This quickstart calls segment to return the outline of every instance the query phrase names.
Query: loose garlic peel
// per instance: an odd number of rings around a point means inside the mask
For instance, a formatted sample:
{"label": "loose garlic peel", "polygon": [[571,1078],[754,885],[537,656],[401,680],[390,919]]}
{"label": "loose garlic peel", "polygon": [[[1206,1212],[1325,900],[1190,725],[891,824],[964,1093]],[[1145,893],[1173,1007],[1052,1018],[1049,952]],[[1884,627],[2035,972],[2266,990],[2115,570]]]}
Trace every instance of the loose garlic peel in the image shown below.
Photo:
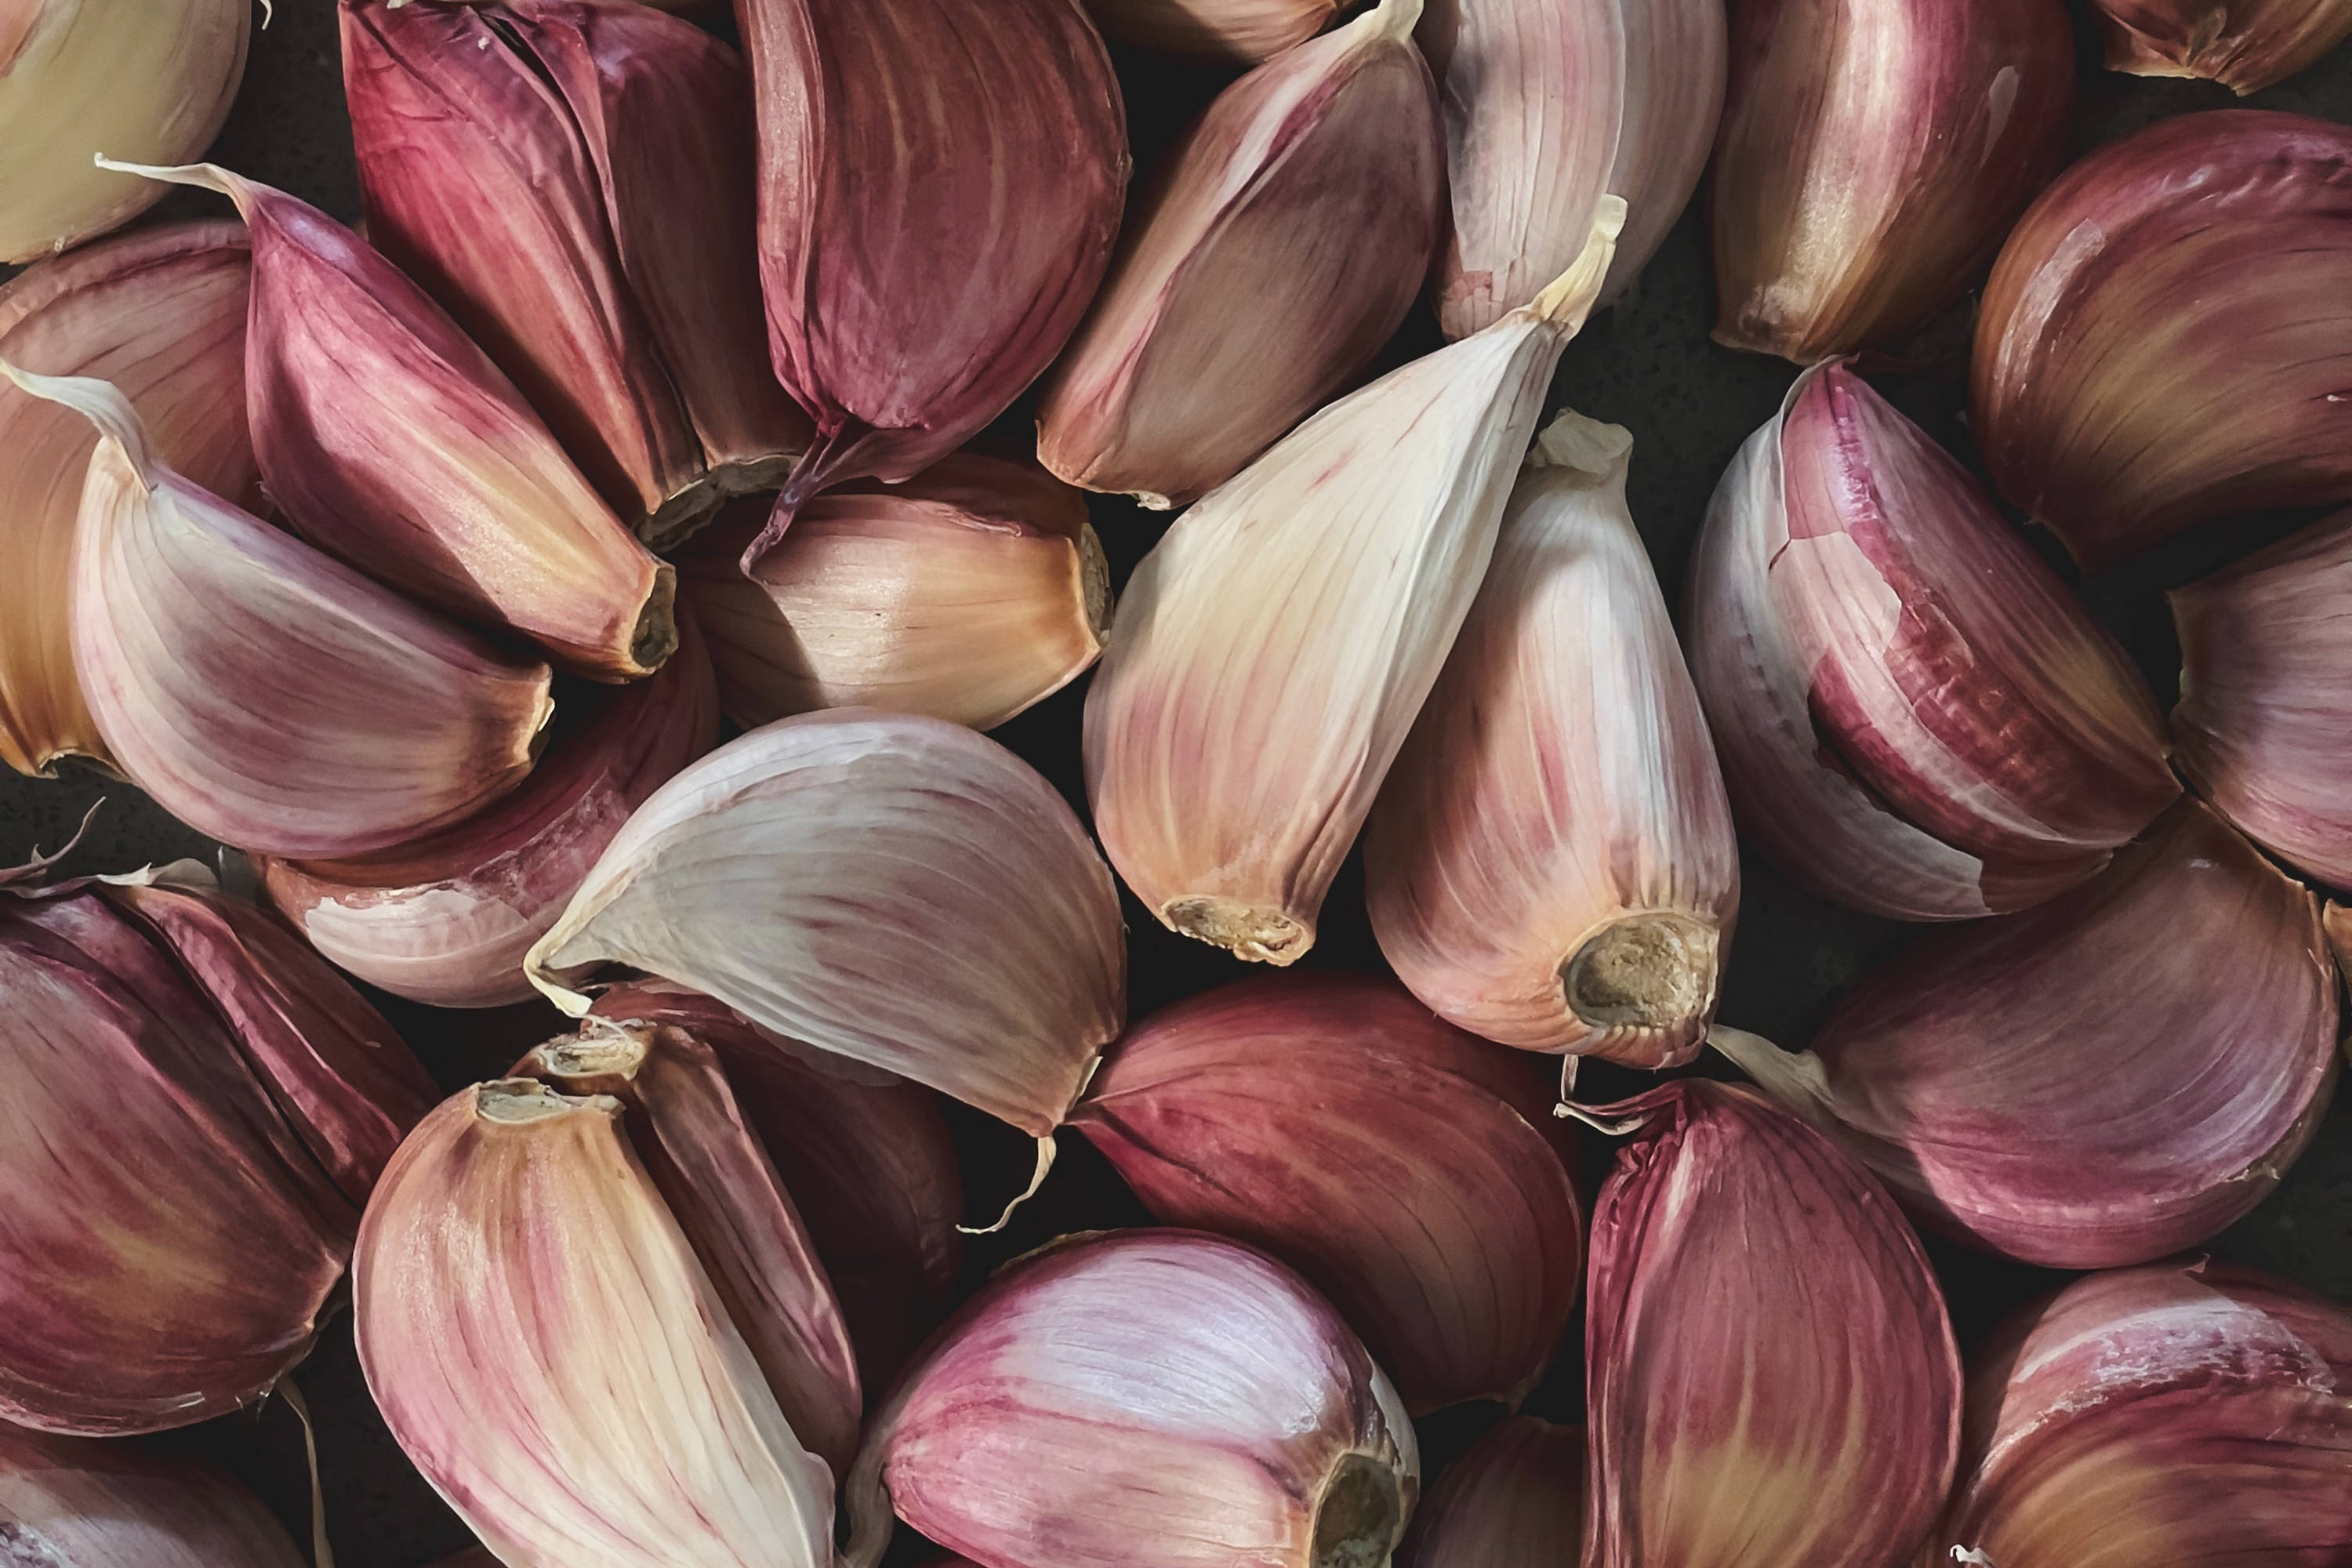
{"label": "loose garlic peel", "polygon": [[2344,0],[2263,0],[2227,5],[2215,0],[2094,0],[2093,8],[2107,39],[2105,64],[2109,69],[2137,76],[2203,79],[2221,82],[2241,96],[2265,89],[2311,66],[2352,34],[2352,5]]}

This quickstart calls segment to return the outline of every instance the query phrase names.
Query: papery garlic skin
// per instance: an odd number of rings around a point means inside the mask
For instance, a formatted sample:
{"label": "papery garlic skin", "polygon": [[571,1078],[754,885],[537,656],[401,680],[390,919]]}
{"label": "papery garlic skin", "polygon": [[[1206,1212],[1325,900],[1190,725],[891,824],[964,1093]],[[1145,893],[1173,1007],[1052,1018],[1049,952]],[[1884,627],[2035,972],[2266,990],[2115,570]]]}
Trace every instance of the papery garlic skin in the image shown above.
{"label": "papery garlic skin", "polygon": [[[206,491],[241,500],[252,489],[257,473],[245,425],[242,379],[249,248],[240,225],[198,222],[163,226],[89,246],[39,264],[0,287],[0,359],[41,374],[92,377],[115,383],[140,411],[161,460]],[[10,566],[0,612],[0,763],[37,776],[52,776],[57,759],[73,755],[111,765],[73,669],[68,614],[73,533],[95,434],[86,418],[0,382],[1,524],[10,542]]]}
{"label": "papery garlic skin", "polygon": [[2058,166],[2074,95],[2074,55],[2071,24],[2062,0],[1742,0],[1733,18],[1729,57],[1734,63],[1717,148],[1712,220],[1720,343],[1810,364],[1824,356],[1899,340],[1951,303],[1993,258],[2011,223]]}
{"label": "papery garlic skin", "polygon": [[1366,901],[1383,953],[1416,997],[1461,1027],[1520,1048],[1595,1054],[1641,1067],[1677,1066],[1696,1056],[1713,1016],[1739,893],[1738,847],[1713,746],[1643,545],[1624,502],[1633,439],[1626,430],[1565,413],[1538,438],[1509,499],[1490,566],[1444,669],[1387,779],[1366,827]]}
{"label": "papery garlic skin", "polygon": [[400,1149],[370,1205],[355,1257],[353,1298],[360,1359],[385,1422],[425,1478],[502,1563],[621,1568],[656,1559],[685,1568],[821,1568],[831,1560],[832,1483],[824,1466],[797,1438],[724,1302],[630,1145],[615,1099],[563,1097],[530,1079],[468,1088],[441,1104]]}
{"label": "papery garlic skin", "polygon": [[1800,376],[1779,415],[1746,443],[1717,489],[1692,560],[1686,635],[1692,677],[1703,700],[1739,826],[1801,887],[1854,909],[1903,920],[1956,920],[2029,907],[2084,881],[2179,795],[2158,714],[2137,668],[2002,517],[1964,468],[1843,365],[1832,362]]}
{"label": "papery garlic skin", "polygon": [[2241,96],[2263,89],[2309,67],[2352,35],[2352,5],[2339,0],[2094,0],[2094,10],[2107,40],[2105,63],[2110,69],[2138,76],[2198,78],[2219,81]]}
{"label": "papery garlic skin", "polygon": [[857,705],[928,715],[984,730],[993,728],[1072,681],[1097,658],[1112,614],[1108,568],[1080,494],[1033,465],[957,452],[898,486],[858,480],[803,502],[786,532],[746,575],[738,562],[772,510],[766,498],[746,498],[679,557],[680,591],[708,632],[728,717],[747,729],[814,710]]}
{"label": "papery garlic skin", "polygon": [[171,163],[200,155],[225,122],[245,68],[252,9],[250,0],[14,0],[0,21],[0,263],[23,263],[115,229],[155,203],[163,192],[132,175],[98,169],[93,154]]}
{"label": "papery garlic skin", "polygon": [[1960,1366],[1944,1303],[1915,1235],[1868,1173],[1820,1134],[1747,1089],[1686,1079],[1593,1113],[1637,1122],[1594,1207],[1586,1336],[1589,1467],[1585,1568],[1673,1563],[1682,1568],[1801,1563],[1816,1568],[1885,1568],[1920,1546],[1951,1483],[1960,1433]]}
{"label": "papery garlic skin", "polygon": [[2096,880],[2035,910],[1928,935],[1849,992],[1808,1053],[1790,1055],[1737,1031],[1717,1030],[1717,1046],[1771,1094],[1844,1143],[1926,1224],[1990,1252],[2050,1268],[2092,1268],[2143,1262],[2215,1237],[2266,1195],[2315,1133],[2337,1075],[2337,984],[2315,900],[2193,800],[2182,803]]}
{"label": "papery garlic skin", "polygon": [[1087,318],[1041,388],[1039,459],[1063,479],[1091,489],[1134,494],[1150,508],[1182,506],[1223,482],[1349,382],[1398,330],[1426,277],[1444,219],[1444,151],[1434,81],[1411,35],[1422,0],[1386,0],[1335,31],[1283,53],[1222,92],[1169,156]]}
{"label": "papery garlic skin", "polygon": [[1727,41],[1725,6],[1717,0],[1643,0],[1619,7],[1624,36],[1625,76],[1622,125],[1608,190],[1626,199],[1629,215],[1600,299],[1604,305],[1623,296],[1667,237],[1698,186],[1714,147],[1726,93]]}
{"label": "papery garlic skin", "polygon": [[2250,1270],[2191,1258],[2080,1279],[2003,1329],[1979,1357],[1969,1378],[1967,1455],[1950,1515],[1932,1540],[1940,1555],[2013,1568],[2140,1568],[2158,1563],[2227,1563],[2254,1568],[2290,1568],[2340,1560],[2352,1547],[2352,1485],[2347,1485],[2346,1452],[2352,1447],[2352,1315],[2326,1299]]}
{"label": "papery garlic skin", "polygon": [[1970,423],[2000,493],[2057,534],[2084,571],[2100,571],[2185,528],[2225,515],[2352,499],[2352,405],[2338,395],[2352,380],[2352,310],[2332,308],[2352,287],[2352,127],[2277,111],[2223,110],[2167,120],[2089,154],[2062,175],[2016,225],[1985,288],[1975,336]]}
{"label": "papery garlic skin", "polygon": [[1404,1568],[1556,1568],[1580,1556],[1586,1448],[1584,1430],[1514,1414],[1494,1426],[1444,1471],[1417,1510],[1399,1557]]}
{"label": "papery garlic skin", "polygon": [[1086,9],[1109,41],[1165,54],[1254,65],[1301,44],[1319,31],[1339,7],[1339,0],[1085,0]]}
{"label": "papery garlic skin", "polygon": [[1001,1273],[933,1340],[874,1421],[845,1495],[853,1533],[844,1559],[850,1568],[874,1568],[888,1541],[891,1510],[932,1540],[989,1568],[1204,1568],[1246,1561],[1276,1568],[1376,1568],[1388,1560],[1419,1490],[1416,1439],[1392,1387],[1336,1312],[1287,1269],[1243,1245],[1192,1230],[1134,1230],[1065,1238]]}
{"label": "papery garlic skin", "polygon": [[1575,1146],[1551,1114],[1549,1090],[1530,1065],[1440,1021],[1385,977],[1291,973],[1232,984],[1162,1011],[1128,1032],[1071,1118],[1160,1223],[1213,1231],[1257,1247],[1301,1271],[1358,1330],[1412,1412],[1427,1412],[1480,1397],[1515,1405],[1544,1374],[1580,1289],[1582,1216],[1571,1179]]}
{"label": "papery garlic skin", "polygon": [[1181,516],[1132,574],[1087,706],[1085,744],[1088,795],[1107,852],[1130,888],[1164,925],[1255,960],[1287,965],[1309,950],[1320,901],[1439,670],[1486,567],[1511,483],[1561,352],[1581,324],[1605,272],[1624,204],[1610,197],[1584,255],[1537,303],[1333,403]]}
{"label": "papery garlic skin", "polygon": [[719,748],[656,791],[615,837],[558,923],[530,952],[526,970],[541,991],[575,1016],[591,1005],[576,986],[601,964],[616,962],[697,989],[786,1037],[927,1084],[1045,1140],[1065,1116],[1125,1014],[1124,937],[1113,880],[1073,811],[1042,778],[997,743],[943,721],[849,708],[783,720]]}
{"label": "papery garlic skin", "polygon": [[147,1452],[131,1445],[67,1437],[0,1425],[0,1537],[15,1562],[68,1568],[304,1568],[307,1561],[259,1500],[226,1473],[182,1458]]}
{"label": "papery garlic skin", "polygon": [[656,547],[688,534],[729,494],[775,487],[808,440],[808,425],[764,362],[755,251],[750,79],[736,51],[698,26],[644,7],[565,0],[511,0],[494,5],[341,0],[342,56],[372,245],[438,299],[520,386],[608,502]]}
{"label": "papery garlic skin", "polygon": [[0,362],[0,375],[87,418],[101,433],[84,487],[74,551],[72,644],[83,692],[110,755],[132,780],[188,826],[233,846],[268,854],[332,856],[376,850],[465,818],[521,783],[551,707],[548,667],[519,661],[184,479],[157,461],[140,416],[118,389],[101,381],[31,375]]}

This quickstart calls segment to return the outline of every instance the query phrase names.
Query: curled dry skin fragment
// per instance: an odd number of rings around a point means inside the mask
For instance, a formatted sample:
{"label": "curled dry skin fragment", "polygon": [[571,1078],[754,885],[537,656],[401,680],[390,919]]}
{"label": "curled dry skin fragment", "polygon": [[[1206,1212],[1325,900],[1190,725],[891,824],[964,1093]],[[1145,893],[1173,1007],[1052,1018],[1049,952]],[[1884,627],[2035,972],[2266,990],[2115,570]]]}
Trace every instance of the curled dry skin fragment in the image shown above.
{"label": "curled dry skin fragment", "polygon": [[2270,87],[2316,62],[2352,33],[2352,5],[2344,0],[2094,0],[2094,9],[2106,39],[2107,68],[2137,76],[2197,78],[2219,81],[2242,96]]}

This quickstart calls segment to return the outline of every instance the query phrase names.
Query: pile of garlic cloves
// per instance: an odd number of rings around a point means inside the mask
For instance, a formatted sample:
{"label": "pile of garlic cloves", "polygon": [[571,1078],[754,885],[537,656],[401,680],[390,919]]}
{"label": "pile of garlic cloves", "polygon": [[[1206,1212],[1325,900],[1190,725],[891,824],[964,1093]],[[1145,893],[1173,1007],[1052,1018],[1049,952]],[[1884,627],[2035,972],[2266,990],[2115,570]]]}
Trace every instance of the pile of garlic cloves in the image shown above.
{"label": "pile of garlic cloves", "polygon": [[[2352,816],[2352,101],[2109,116],[2151,74],[2256,94],[2352,37],[2352,1],[1956,0],[334,0],[357,183],[341,197],[234,119],[247,60],[284,61],[239,0],[0,0],[0,255],[32,263],[0,284],[1,816],[99,774],[114,799],[0,856],[0,1566],[412,1568],[2313,1568],[2352,1563],[2352,1310],[2342,1260],[2273,1273],[2299,1170],[2341,1171]],[[1675,426],[1627,397],[1625,366],[1659,320],[1761,404]],[[246,1459],[281,1406],[308,1457],[307,1474]],[[365,1486],[405,1496],[418,1532],[370,1541]]]}

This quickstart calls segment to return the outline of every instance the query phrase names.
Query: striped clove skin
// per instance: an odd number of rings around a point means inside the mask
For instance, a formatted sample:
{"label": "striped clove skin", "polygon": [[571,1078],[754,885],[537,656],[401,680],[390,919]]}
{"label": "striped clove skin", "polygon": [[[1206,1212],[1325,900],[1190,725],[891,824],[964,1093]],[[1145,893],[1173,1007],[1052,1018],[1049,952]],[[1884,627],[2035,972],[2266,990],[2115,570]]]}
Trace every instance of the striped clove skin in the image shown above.
{"label": "striped clove skin", "polygon": [[898,486],[856,480],[803,503],[785,535],[745,574],[739,560],[771,512],[765,498],[746,498],[679,557],[680,590],[708,634],[728,717],[747,729],[820,708],[863,706],[931,716],[984,730],[1004,721],[1071,682],[1097,658],[1112,615],[1108,569],[1081,494],[1032,464],[958,452]]}
{"label": "striped clove skin", "polygon": [[2220,82],[2242,96],[2273,86],[2316,62],[2352,34],[2352,4],[2335,0],[2093,0],[2093,9],[2106,40],[2105,62],[2109,69],[2144,77],[2203,79]]}
{"label": "striped clove skin", "polygon": [[0,1426],[0,1536],[17,1563],[63,1568],[305,1568],[306,1561],[277,1521],[239,1481],[210,1466],[118,1442],[107,1443]]}
{"label": "striped clove skin", "polygon": [[493,5],[341,0],[343,67],[372,245],[442,303],[520,389],[606,500],[653,547],[667,547],[697,529],[728,495],[775,488],[807,443],[810,426],[761,356],[750,82],[740,55],[699,26],[646,7],[586,0],[511,0]]}
{"label": "striped clove skin", "polygon": [[1412,37],[1422,0],[1385,0],[1337,30],[1277,56],[1223,91],[1168,157],[1086,321],[1040,389],[1039,458],[1061,478],[1090,489],[1132,494],[1151,509],[1183,506],[1227,479],[1349,382],[1398,330],[1426,277],[1444,219],[1444,153],[1434,81]]}
{"label": "striped clove skin", "polygon": [[1738,847],[1714,749],[1624,489],[1633,440],[1625,430],[1564,412],[1536,441],[1509,499],[1492,563],[1460,634],[1370,817],[1365,842],[1367,906],[1384,956],[1422,1001],[1461,1027],[1520,1048],[1601,1056],[1638,1067],[1675,1067],[1696,1056],[1712,1019],[1738,898]]}
{"label": "striped clove skin", "polygon": [[1840,362],[1800,376],[1780,415],[1751,437],[1718,485],[1696,549],[1689,583],[1688,653],[1741,828],[1807,890],[1869,913],[1907,920],[1957,920],[2032,907],[2088,879],[2179,795],[2159,715],[2137,669],[1992,505],[1972,476]]}
{"label": "striped clove skin", "polygon": [[1587,1460],[1584,1430],[1514,1414],[1495,1425],[1442,1474],[1417,1510],[1400,1554],[1403,1568],[1555,1568],[1580,1556],[1583,1522],[1583,1474]]}
{"label": "striped clove skin", "polygon": [[136,172],[220,192],[235,201],[253,237],[254,268],[247,340],[246,386],[253,444],[268,492],[302,538],[379,580],[464,619],[532,639],[568,672],[611,682],[648,675],[676,647],[673,570],[650,555],[586,481],[510,382],[432,299],[352,232],[302,201],[208,163]]}
{"label": "striped clove skin", "polygon": [[1312,38],[1340,8],[1339,0],[1084,0],[1087,13],[1110,42],[1177,57],[1246,65],[1265,61]]}
{"label": "striped clove skin", "polygon": [[1849,992],[1808,1053],[1789,1054],[1738,1031],[1717,1029],[1715,1044],[1777,1099],[1843,1143],[1926,1225],[1984,1250],[2047,1268],[2090,1268],[2140,1263],[2208,1240],[2252,1210],[2315,1135],[2337,1078],[2338,987],[2316,900],[2194,800],[2184,801],[2097,879],[2034,910],[1929,934]]}
{"label": "striped clove skin", "polygon": [[1712,153],[1726,94],[1727,42],[1725,7],[1716,0],[1645,0],[1619,7],[1624,33],[1625,79],[1622,121],[1614,164],[1607,188],[1628,202],[1628,217],[1601,296],[1603,305],[1623,298],[1672,230],[1696,191]]}
{"label": "striped clove skin", "polygon": [[[37,374],[109,380],[121,389],[143,418],[160,460],[204,490],[242,501],[250,498],[257,474],[245,422],[242,374],[250,250],[241,225],[213,221],[167,225],[99,242],[37,265],[0,288],[0,359]],[[97,433],[75,412],[0,383],[0,523],[12,543],[0,611],[0,763],[47,778],[61,756],[114,767],[74,674],[68,611],[75,524]]]}

